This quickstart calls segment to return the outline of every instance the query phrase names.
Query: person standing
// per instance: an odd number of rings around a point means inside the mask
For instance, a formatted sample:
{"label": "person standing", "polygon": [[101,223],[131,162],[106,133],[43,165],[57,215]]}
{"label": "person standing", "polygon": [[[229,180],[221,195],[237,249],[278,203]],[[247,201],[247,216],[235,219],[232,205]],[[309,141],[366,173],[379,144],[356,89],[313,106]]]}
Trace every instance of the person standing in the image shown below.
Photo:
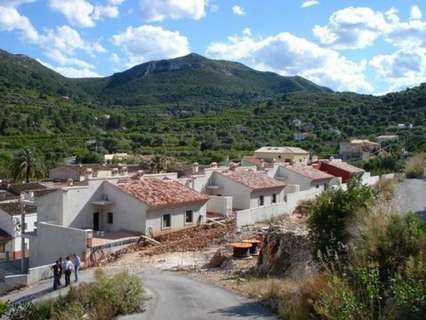
{"label": "person standing", "polygon": [[73,255],[74,269],[75,278],[75,282],[78,282],[78,275],[81,263],[81,260],[79,256],[74,253]]}
{"label": "person standing", "polygon": [[66,257],[65,266],[65,286],[69,286],[70,284],[70,280],[71,274],[74,268],[74,266],[69,256]]}
{"label": "person standing", "polygon": [[53,266],[51,268],[53,272],[53,276],[54,280],[53,285],[53,290],[57,290],[58,287],[60,283],[59,279],[59,275],[60,265],[58,259]]}
{"label": "person standing", "polygon": [[61,286],[61,281],[62,275],[64,272],[64,263],[62,258],[61,256],[58,260],[59,275],[58,276],[58,285]]}

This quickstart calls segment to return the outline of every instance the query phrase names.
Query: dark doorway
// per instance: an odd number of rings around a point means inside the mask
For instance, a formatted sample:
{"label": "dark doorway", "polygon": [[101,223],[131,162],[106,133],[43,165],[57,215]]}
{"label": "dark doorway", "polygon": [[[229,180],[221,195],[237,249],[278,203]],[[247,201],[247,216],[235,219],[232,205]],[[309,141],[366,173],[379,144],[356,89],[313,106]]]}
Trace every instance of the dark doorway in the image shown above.
{"label": "dark doorway", "polygon": [[93,215],[93,230],[95,231],[99,231],[99,213],[97,212],[96,211]]}

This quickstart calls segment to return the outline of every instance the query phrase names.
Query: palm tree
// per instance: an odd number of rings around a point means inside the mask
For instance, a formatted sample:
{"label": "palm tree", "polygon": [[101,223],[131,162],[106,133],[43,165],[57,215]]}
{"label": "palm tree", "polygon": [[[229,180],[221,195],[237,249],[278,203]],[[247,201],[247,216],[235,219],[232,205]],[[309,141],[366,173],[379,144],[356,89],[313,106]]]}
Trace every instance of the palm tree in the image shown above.
{"label": "palm tree", "polygon": [[23,148],[23,149],[16,153],[11,163],[10,171],[14,180],[16,181],[24,179],[27,184],[32,179],[43,176],[43,168],[41,163],[36,157],[31,149],[27,148]]}

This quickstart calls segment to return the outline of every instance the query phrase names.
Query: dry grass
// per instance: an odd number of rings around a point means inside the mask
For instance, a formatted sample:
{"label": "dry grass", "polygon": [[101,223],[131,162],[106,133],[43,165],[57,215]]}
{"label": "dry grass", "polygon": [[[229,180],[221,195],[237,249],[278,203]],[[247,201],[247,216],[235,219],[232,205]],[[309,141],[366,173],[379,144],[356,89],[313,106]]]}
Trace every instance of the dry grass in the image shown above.
{"label": "dry grass", "polygon": [[423,176],[424,175],[424,171],[426,167],[426,153],[421,153],[414,156],[407,161],[406,166],[405,172],[407,178],[418,178]]}

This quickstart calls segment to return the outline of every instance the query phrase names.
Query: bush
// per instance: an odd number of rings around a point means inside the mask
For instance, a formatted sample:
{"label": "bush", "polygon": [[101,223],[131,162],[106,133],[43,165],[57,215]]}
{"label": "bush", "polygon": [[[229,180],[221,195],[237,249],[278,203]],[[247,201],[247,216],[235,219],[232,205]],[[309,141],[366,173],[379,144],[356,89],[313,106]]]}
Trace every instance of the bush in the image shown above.
{"label": "bush", "polygon": [[143,295],[143,291],[140,279],[134,275],[130,275],[126,272],[120,273],[112,277],[108,277],[102,272],[96,270],[96,282],[87,284],[82,282],[78,287],[71,287],[67,294],[52,300],[36,303],[28,303],[11,306],[7,313],[8,319],[13,320],[22,320],[26,319],[39,320],[51,319],[54,320],[79,320],[85,318],[91,320],[109,320],[121,314],[126,314],[136,312],[140,310]]}
{"label": "bush", "polygon": [[423,176],[424,175],[424,171],[426,167],[426,156],[425,152],[420,154],[416,155],[408,160],[406,166],[405,172],[407,178],[418,178]]}
{"label": "bush", "polygon": [[312,245],[313,253],[314,258],[327,263],[332,262],[338,258],[345,259],[347,251],[347,244],[350,239],[350,233],[347,227],[351,224],[357,210],[368,207],[374,197],[374,193],[373,189],[363,185],[357,180],[353,180],[349,183],[347,191],[340,189],[323,192],[311,205],[308,220],[309,234]]}

